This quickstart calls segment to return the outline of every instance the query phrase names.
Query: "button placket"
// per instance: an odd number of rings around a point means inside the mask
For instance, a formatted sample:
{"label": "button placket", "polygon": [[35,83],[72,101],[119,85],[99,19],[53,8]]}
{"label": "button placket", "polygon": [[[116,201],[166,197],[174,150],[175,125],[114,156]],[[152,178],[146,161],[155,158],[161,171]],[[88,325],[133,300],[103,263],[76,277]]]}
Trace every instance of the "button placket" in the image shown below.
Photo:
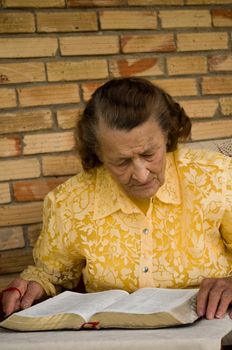
{"label": "button placket", "polygon": [[140,287],[152,286],[152,256],[153,252],[152,241],[152,224],[148,218],[144,221],[140,227],[141,231],[141,249],[140,266],[140,270],[139,283]]}

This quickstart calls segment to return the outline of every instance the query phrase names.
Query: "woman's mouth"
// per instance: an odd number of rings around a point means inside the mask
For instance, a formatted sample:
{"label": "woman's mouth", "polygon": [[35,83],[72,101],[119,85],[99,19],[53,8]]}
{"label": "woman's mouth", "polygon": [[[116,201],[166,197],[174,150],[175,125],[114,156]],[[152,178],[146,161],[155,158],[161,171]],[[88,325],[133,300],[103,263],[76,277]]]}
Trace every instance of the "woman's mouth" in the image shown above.
{"label": "woman's mouth", "polygon": [[151,187],[155,184],[153,183],[158,180],[158,178],[156,175],[155,177],[148,181],[144,183],[132,183],[131,186],[135,187],[144,188]]}

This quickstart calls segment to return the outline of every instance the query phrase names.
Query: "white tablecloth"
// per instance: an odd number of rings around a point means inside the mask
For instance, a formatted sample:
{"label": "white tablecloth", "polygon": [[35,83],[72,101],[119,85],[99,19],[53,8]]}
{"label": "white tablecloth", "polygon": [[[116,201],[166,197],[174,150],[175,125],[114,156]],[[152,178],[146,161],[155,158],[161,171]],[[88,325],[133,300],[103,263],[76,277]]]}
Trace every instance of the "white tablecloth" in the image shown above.
{"label": "white tablecloth", "polygon": [[38,332],[18,332],[6,330],[0,327],[0,349],[3,350],[99,350],[192,350],[220,350],[222,342],[227,345],[232,343],[232,322],[227,315],[226,319],[209,321],[205,320],[201,320],[190,326],[185,326],[161,329],[152,329],[130,330],[119,329],[109,330],[88,330],[74,331],[70,330]]}

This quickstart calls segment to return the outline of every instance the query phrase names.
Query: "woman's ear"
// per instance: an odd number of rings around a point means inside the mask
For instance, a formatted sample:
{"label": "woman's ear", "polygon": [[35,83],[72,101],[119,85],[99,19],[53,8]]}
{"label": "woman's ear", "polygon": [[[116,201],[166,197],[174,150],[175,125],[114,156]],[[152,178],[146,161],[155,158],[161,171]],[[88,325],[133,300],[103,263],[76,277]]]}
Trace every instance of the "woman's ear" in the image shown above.
{"label": "woman's ear", "polygon": [[96,150],[96,154],[99,160],[103,163],[103,160],[102,153],[100,149],[100,148],[99,146]]}

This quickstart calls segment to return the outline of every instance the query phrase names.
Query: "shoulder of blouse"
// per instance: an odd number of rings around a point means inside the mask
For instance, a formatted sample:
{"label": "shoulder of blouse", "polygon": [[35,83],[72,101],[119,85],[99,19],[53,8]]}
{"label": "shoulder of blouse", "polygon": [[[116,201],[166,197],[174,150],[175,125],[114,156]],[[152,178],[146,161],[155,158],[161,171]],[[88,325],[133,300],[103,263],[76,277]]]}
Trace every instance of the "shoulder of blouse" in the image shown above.
{"label": "shoulder of blouse", "polygon": [[76,175],[75,175],[71,177],[63,183],[59,185],[54,189],[47,194],[45,198],[45,202],[47,200],[51,200],[57,202],[55,203],[69,201],[69,200],[73,201],[74,199],[79,197],[79,196],[85,192],[87,193],[92,192],[95,186],[97,173],[96,169],[95,168],[87,172],[86,171],[82,171]]}
{"label": "shoulder of blouse", "polygon": [[219,152],[210,151],[205,149],[194,149],[190,147],[182,145],[181,144],[175,152],[174,151],[174,156],[177,163],[177,166],[199,166],[199,167],[204,166],[214,167],[216,171],[216,169],[224,171],[228,170],[231,166],[232,160],[230,157],[226,156]]}

